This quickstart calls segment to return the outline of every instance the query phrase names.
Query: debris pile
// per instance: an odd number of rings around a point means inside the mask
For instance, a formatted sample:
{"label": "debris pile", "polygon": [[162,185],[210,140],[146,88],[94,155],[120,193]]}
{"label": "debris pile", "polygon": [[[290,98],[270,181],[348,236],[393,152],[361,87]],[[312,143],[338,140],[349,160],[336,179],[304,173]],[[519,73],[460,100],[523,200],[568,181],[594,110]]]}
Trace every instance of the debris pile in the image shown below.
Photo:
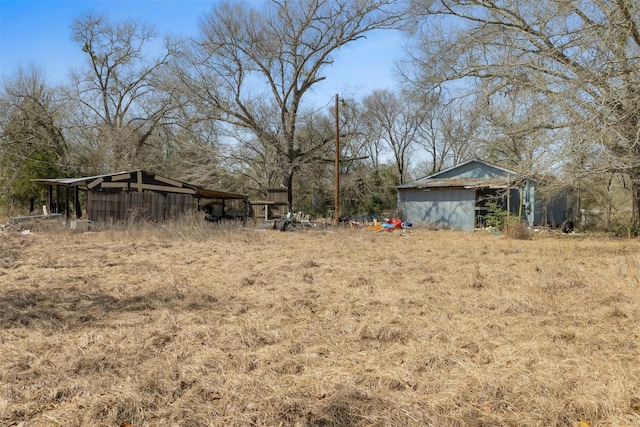
{"label": "debris pile", "polygon": [[32,232],[28,229],[23,229],[17,224],[7,223],[5,224],[0,226],[0,232],[5,233],[16,233],[25,234],[29,234]]}
{"label": "debris pile", "polygon": [[381,224],[377,224],[368,227],[370,230],[384,232],[391,232],[395,230],[402,230],[414,227],[412,222],[403,222],[398,218],[385,218]]}

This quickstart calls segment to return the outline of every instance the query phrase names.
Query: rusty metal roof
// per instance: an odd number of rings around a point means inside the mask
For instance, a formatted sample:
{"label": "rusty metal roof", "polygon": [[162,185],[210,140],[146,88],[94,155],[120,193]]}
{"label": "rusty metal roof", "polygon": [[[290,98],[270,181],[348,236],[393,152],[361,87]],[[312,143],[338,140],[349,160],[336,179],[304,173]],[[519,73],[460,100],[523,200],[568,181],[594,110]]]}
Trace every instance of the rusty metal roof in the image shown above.
{"label": "rusty metal roof", "polygon": [[444,188],[453,188],[476,189],[480,188],[501,189],[507,188],[513,185],[513,183],[518,181],[496,178],[446,178],[442,179],[434,178],[429,179],[425,179],[400,186],[397,188],[408,189]]}

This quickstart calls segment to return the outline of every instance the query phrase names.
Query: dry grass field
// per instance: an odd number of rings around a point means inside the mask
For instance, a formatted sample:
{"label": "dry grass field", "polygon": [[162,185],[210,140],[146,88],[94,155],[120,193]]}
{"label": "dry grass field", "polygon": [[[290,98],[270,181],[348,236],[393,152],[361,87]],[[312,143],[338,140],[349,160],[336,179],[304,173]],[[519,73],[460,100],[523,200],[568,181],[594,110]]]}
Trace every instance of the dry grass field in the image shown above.
{"label": "dry grass field", "polygon": [[289,426],[640,426],[640,241],[589,237],[537,236],[531,240],[515,240],[489,234],[418,230],[407,233],[377,233],[359,229],[298,231],[290,233],[250,229],[229,230],[199,224],[85,233],[37,231],[25,236],[11,231],[0,234],[0,426],[63,426]]}

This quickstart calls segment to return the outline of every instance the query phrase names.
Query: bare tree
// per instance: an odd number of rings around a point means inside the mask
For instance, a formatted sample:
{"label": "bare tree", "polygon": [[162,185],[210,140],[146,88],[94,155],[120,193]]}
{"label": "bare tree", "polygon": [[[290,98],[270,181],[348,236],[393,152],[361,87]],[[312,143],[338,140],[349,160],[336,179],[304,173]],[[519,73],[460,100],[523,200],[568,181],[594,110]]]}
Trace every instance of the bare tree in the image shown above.
{"label": "bare tree", "polygon": [[201,35],[190,55],[181,66],[183,82],[190,88],[191,98],[208,108],[203,112],[209,120],[220,120],[253,135],[264,149],[263,156],[277,158],[270,167],[276,167],[282,184],[289,188],[288,202],[293,203],[293,177],[302,164],[312,158],[301,147],[297,138],[298,117],[304,95],[316,84],[324,79],[322,72],[332,61],[332,55],[343,46],[353,42],[375,30],[394,28],[403,16],[394,0],[328,0],[273,1],[261,3],[261,8],[238,2],[217,2],[211,12],[201,21]]}
{"label": "bare tree", "polygon": [[561,130],[565,125],[555,126],[554,118],[549,115],[553,110],[552,106],[547,106],[548,99],[537,94],[524,91],[517,91],[499,98],[499,102],[486,100],[477,120],[482,126],[475,137],[478,144],[477,148],[484,158],[511,167],[524,171],[543,171],[548,170],[557,162],[559,153],[555,152],[555,147],[562,143],[564,134]]}
{"label": "bare tree", "polygon": [[34,66],[18,68],[11,78],[3,82],[0,88],[0,185],[3,202],[16,202],[23,206],[29,204],[30,211],[34,209],[34,202],[44,191],[43,187],[30,180],[38,178],[56,178],[64,174],[67,169],[68,146],[60,123],[65,112],[59,101],[55,89],[47,85],[43,70]]}
{"label": "bare tree", "polygon": [[[563,127],[575,129],[603,147],[606,158],[597,164],[607,170],[627,174],[631,182],[635,224],[640,224],[640,124],[638,118],[640,103],[638,67],[640,55],[640,6],[633,0],[544,0],[535,2],[467,0],[437,0],[426,7],[424,31],[420,46],[413,59],[418,69],[428,71],[419,75],[428,76],[422,83],[431,86],[453,81],[482,80],[486,95],[493,100],[511,93],[535,94],[536,99],[545,99],[535,107],[547,109],[544,116],[553,120],[546,123],[556,129]],[[530,130],[539,127],[542,122],[537,118],[527,123]],[[527,122],[520,121],[520,135],[530,134],[522,128]],[[569,143],[571,150],[581,148]],[[446,26],[452,31],[438,31]]]}
{"label": "bare tree", "polygon": [[379,127],[374,125],[372,117],[367,117],[366,112],[366,107],[362,101],[355,106],[357,117],[356,119],[359,127],[358,138],[354,138],[356,154],[367,156],[367,163],[371,165],[372,170],[379,170],[384,164],[384,157],[386,152],[388,152],[388,148],[383,139],[379,137],[380,131]]}
{"label": "bare tree", "polygon": [[[86,55],[87,65],[84,70],[72,72],[69,99],[79,104],[78,125],[81,132],[80,138],[90,151],[93,164],[89,166],[94,172],[140,166],[144,162],[145,148],[149,147],[157,129],[171,120],[169,116],[173,102],[169,88],[163,86],[163,76],[174,53],[168,46],[153,60],[148,60],[150,46],[156,36],[151,26],[135,21],[111,22],[103,15],[87,15],[73,21],[73,39]],[[155,151],[159,147],[150,147]]]}
{"label": "bare tree", "polygon": [[[448,167],[455,165],[474,156],[477,147],[476,136],[479,125],[477,106],[473,99],[447,99],[444,93],[436,91],[429,95],[421,94],[423,101],[419,109],[423,111],[424,119],[420,126],[418,134],[418,144],[425,152],[424,156],[420,156],[420,168],[429,175]],[[420,88],[413,87],[411,91],[421,92]]]}
{"label": "bare tree", "polygon": [[383,141],[392,153],[400,185],[404,183],[407,177],[412,154],[419,139],[420,131],[429,116],[429,111],[422,99],[412,99],[410,93],[404,93],[398,96],[393,92],[386,90],[376,90],[363,101],[365,109],[363,117],[369,128],[371,137],[377,140]]}

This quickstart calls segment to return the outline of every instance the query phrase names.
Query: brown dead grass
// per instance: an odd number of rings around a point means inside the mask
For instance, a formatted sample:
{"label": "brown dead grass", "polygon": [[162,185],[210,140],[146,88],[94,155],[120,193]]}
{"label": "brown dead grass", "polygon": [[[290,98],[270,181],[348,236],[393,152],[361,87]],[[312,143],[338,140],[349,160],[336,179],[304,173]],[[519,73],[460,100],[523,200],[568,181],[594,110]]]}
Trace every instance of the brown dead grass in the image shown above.
{"label": "brown dead grass", "polygon": [[0,425],[30,426],[190,426],[640,426],[639,288],[640,248],[637,240],[542,237],[522,241],[491,235],[419,230],[404,235],[355,230],[293,232],[217,229],[200,224],[90,233],[40,232],[29,235],[0,233]]}

